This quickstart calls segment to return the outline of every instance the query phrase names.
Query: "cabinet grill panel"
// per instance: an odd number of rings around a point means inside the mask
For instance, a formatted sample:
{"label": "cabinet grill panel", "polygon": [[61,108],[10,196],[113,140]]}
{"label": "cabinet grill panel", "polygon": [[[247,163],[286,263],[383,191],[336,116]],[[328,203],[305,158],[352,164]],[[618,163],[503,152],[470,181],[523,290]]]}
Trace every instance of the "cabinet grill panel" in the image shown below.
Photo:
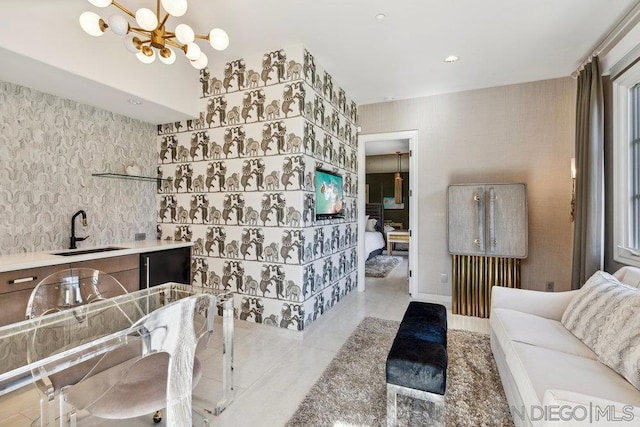
{"label": "cabinet grill panel", "polygon": [[521,259],[509,258],[463,255],[453,255],[452,294],[452,313],[457,314],[488,318],[490,313],[491,299],[491,286],[502,286],[512,288],[521,288]]}

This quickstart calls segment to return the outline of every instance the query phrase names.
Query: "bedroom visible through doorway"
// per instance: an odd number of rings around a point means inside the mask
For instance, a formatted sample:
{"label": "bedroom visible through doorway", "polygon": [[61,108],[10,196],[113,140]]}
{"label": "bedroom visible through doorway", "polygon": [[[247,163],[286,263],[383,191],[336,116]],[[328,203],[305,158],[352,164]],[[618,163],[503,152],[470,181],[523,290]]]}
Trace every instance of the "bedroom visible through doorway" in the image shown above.
{"label": "bedroom visible through doorway", "polygon": [[365,281],[378,281],[384,278],[387,283],[391,279],[399,282],[397,289],[414,295],[411,276],[415,277],[415,266],[412,262],[411,241],[414,225],[413,216],[416,210],[412,206],[413,194],[412,177],[410,172],[412,144],[418,139],[416,133],[412,131],[373,135],[361,135],[359,139],[359,178],[363,191],[359,201],[360,211],[365,213],[361,221],[361,258],[362,282],[359,277],[359,290],[365,290]]}

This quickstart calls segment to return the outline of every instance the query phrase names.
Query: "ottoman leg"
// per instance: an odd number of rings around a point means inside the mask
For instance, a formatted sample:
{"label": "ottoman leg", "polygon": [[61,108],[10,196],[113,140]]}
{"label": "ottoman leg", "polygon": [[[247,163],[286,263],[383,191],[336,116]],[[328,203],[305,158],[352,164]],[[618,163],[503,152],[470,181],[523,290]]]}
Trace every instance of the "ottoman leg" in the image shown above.
{"label": "ottoman leg", "polygon": [[387,427],[395,427],[397,424],[397,394],[393,386],[387,383]]}
{"label": "ottoman leg", "polygon": [[434,425],[446,426],[446,409],[444,399],[441,401],[433,401],[434,411]]}

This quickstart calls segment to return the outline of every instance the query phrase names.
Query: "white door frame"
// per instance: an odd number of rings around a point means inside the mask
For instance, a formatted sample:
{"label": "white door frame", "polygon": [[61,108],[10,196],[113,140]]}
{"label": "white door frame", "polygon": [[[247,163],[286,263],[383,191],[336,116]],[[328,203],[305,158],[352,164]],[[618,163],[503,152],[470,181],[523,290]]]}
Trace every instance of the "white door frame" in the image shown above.
{"label": "white door frame", "polygon": [[372,141],[387,140],[408,139],[411,155],[409,159],[409,187],[410,207],[409,212],[411,236],[409,246],[409,267],[410,271],[409,284],[409,294],[416,299],[418,289],[417,284],[418,271],[417,252],[418,245],[417,241],[419,221],[418,210],[418,187],[417,183],[418,169],[418,130],[412,130],[404,131],[359,135],[358,140],[358,213],[358,251],[358,291],[363,292],[365,288],[365,280],[364,265],[366,258],[364,245],[365,215],[365,194],[366,166],[365,143]]}

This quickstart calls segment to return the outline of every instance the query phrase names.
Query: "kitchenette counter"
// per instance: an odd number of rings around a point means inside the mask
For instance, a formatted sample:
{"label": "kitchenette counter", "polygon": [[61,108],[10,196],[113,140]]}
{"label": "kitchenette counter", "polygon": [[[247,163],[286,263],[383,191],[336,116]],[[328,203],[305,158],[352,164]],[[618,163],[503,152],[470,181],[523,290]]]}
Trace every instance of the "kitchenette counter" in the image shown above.
{"label": "kitchenette counter", "polygon": [[106,246],[120,249],[107,251],[65,256],[56,254],[93,249],[97,247],[82,247],[75,250],[57,250],[42,252],[33,252],[5,255],[0,257],[0,273],[4,272],[65,264],[134,254],[192,246],[193,242],[158,240],[144,240],[131,242],[113,244]]}

